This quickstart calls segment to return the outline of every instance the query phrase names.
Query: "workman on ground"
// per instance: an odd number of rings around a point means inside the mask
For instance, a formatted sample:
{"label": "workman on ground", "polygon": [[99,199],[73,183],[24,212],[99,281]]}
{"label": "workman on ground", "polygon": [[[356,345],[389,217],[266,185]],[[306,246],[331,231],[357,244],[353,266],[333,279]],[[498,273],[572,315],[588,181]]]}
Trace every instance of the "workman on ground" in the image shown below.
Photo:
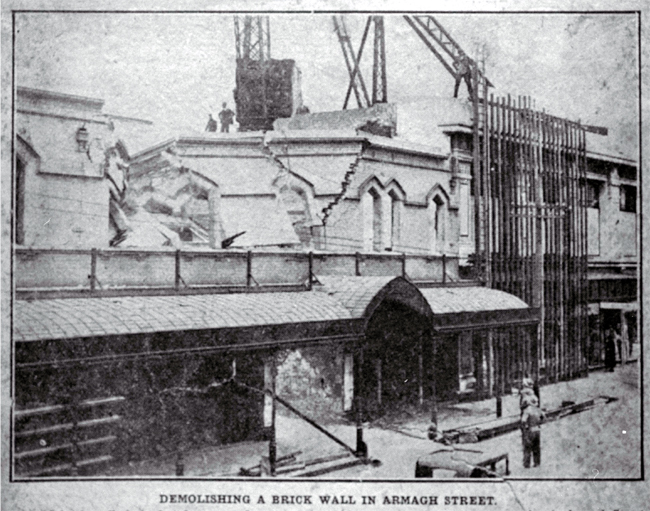
{"label": "workman on ground", "polygon": [[531,454],[535,468],[541,464],[541,434],[540,427],[545,418],[545,414],[539,407],[537,396],[533,396],[526,400],[527,404],[521,417],[521,422],[522,440],[524,448],[523,464],[525,468],[530,468]]}

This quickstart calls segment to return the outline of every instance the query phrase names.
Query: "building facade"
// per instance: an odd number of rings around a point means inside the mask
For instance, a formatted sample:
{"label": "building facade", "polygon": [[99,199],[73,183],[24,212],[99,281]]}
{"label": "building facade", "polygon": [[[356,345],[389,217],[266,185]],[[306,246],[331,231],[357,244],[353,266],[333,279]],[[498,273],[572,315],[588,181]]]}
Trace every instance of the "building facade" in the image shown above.
{"label": "building facade", "polygon": [[106,248],[112,235],[109,223],[110,192],[111,182],[106,176],[115,170],[121,157],[118,149],[121,126],[144,130],[151,122],[109,115],[103,112],[104,100],[29,88],[19,86],[16,90],[15,117],[16,136],[14,142],[15,165],[14,170],[14,238],[16,245],[30,247]]}
{"label": "building facade", "polygon": [[624,363],[633,353],[637,356],[639,339],[637,334],[639,293],[638,288],[638,226],[640,212],[637,201],[638,193],[637,166],[634,160],[621,156],[612,156],[594,152],[588,154],[587,189],[589,281],[589,319],[590,329],[589,362],[592,367],[604,364],[604,343],[608,330],[615,330],[622,340],[617,345],[617,359]]}
{"label": "building facade", "polygon": [[[477,253],[475,193],[468,132],[454,127],[449,152],[360,131],[303,130],[187,135],[164,141],[129,156],[116,144],[108,144],[111,124],[101,115],[101,101],[54,95],[57,102],[90,111],[97,117],[38,111],[49,93],[24,91],[19,114],[25,117],[17,138],[14,336],[16,355],[15,473],[21,476],[91,473],[108,463],[177,452],[197,446],[273,438],[273,393],[311,417],[344,416],[361,426],[366,419],[403,405],[435,409],[437,401],[502,395],[546,367],[537,334],[542,311],[531,303],[473,278],[471,255]],[[613,197],[598,227],[602,241],[616,235],[619,243],[627,243],[618,229],[634,229],[632,161],[625,165],[592,155],[587,182],[602,197]],[[627,253],[613,254],[611,245],[600,243],[590,262],[593,271],[616,272],[622,282],[635,257]],[[600,294],[595,302],[603,322],[615,320],[607,301]],[[589,202],[589,249],[595,251],[593,213],[595,202]],[[63,123],[55,143],[47,140],[51,122]],[[52,144],[68,148],[66,153],[45,158]],[[78,217],[85,222],[76,242],[71,242]],[[625,304],[615,310],[630,323]],[[58,201],[77,201],[76,208],[65,208]],[[98,209],[77,211],[92,201]],[[42,217],[51,210],[62,216],[50,219]],[[50,434],[63,424],[66,435]],[[608,191],[596,183],[612,183]],[[103,160],[95,165],[100,146]]]}

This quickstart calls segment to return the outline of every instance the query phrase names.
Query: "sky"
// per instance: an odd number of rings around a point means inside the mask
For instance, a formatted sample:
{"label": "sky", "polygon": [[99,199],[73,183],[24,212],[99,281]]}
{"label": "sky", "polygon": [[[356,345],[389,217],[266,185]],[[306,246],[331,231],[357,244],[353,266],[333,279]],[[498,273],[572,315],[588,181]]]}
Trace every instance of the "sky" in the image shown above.
{"label": "sky", "polygon": [[[162,132],[203,131],[209,114],[218,112],[223,101],[234,109],[233,90],[235,86],[235,43],[233,14],[205,13],[26,13],[16,14],[15,71],[17,85],[105,99],[105,112],[153,120]],[[539,109],[594,125],[609,127],[611,133],[602,143],[609,148],[635,158],[638,139],[638,71],[637,20],[634,14],[499,14],[439,14],[435,15],[469,55],[476,57],[480,53],[485,56],[485,73],[495,86],[493,93],[531,96]],[[271,57],[294,59],[301,71],[303,100],[312,112],[342,109],[347,83],[347,72],[330,14],[271,14]],[[453,79],[399,14],[385,14],[388,102],[416,105],[453,95]],[[355,49],[360,42],[366,15],[347,14],[346,21]],[[371,83],[372,39],[368,40],[363,61],[364,78]]]}

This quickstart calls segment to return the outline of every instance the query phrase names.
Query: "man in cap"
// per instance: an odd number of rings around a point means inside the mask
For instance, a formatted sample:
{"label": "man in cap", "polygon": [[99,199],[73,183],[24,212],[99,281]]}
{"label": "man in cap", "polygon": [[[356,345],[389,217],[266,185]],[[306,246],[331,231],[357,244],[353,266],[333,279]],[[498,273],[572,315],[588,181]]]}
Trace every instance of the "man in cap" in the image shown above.
{"label": "man in cap", "polygon": [[521,417],[521,422],[522,438],[524,449],[524,455],[523,462],[524,468],[530,468],[531,455],[532,455],[535,468],[541,464],[541,442],[540,427],[545,418],[544,412],[539,407],[539,403],[537,397],[533,395],[525,400],[526,405]]}
{"label": "man in cap", "polygon": [[522,387],[520,391],[520,418],[524,410],[528,403],[527,402],[528,399],[535,396],[533,388],[533,381],[527,377],[522,380]]}

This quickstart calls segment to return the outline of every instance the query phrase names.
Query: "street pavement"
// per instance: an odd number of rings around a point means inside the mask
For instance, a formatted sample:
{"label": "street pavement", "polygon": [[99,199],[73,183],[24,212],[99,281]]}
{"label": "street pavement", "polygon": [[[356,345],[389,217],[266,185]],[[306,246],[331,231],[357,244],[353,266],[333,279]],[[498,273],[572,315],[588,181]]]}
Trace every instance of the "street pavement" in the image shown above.
{"label": "street pavement", "polygon": [[[599,372],[590,374],[588,378],[541,387],[542,407],[550,409],[560,406],[563,400],[581,401],[600,396],[617,397],[615,401],[542,425],[542,462],[540,467],[525,469],[523,465],[523,454],[520,431],[516,431],[477,443],[456,445],[461,448],[480,449],[488,457],[507,452],[510,460],[511,478],[590,479],[613,479],[638,478],[641,473],[641,414],[637,364],[629,364],[623,367],[617,366],[615,373]],[[368,430],[365,437],[371,454],[382,460],[381,467],[361,466],[334,473],[336,478],[367,479],[411,478],[418,457],[433,450],[432,445],[421,445],[423,450],[419,452],[413,436],[425,434],[424,422],[415,419],[393,427],[394,435],[378,434],[373,427]],[[471,424],[470,417],[477,423],[495,416],[495,399],[452,405],[441,409],[440,426],[444,429]],[[504,414],[518,415],[518,397],[514,395],[504,398]],[[471,410],[476,414],[454,413],[459,408],[464,411]],[[405,439],[399,442],[398,435]]]}
{"label": "street pavement", "polygon": [[[477,443],[456,445],[460,448],[482,451],[486,457],[508,453],[512,478],[593,479],[635,478],[640,476],[641,435],[640,388],[637,362],[616,367],[615,373],[600,371],[592,373],[586,378],[544,386],[540,390],[542,407],[549,410],[561,406],[563,401],[579,402],[603,396],[614,397],[618,400],[542,425],[542,463],[540,467],[527,469],[523,467],[521,437],[517,431]],[[392,414],[372,423],[364,424],[364,440],[368,446],[369,456],[381,463],[358,466],[325,474],[320,478],[357,480],[378,479],[413,479],[416,460],[440,447],[426,438],[430,420],[430,411],[415,408]],[[220,477],[237,475],[240,467],[249,467],[258,464],[262,456],[268,456],[268,442],[247,442],[215,448],[206,448],[186,453],[183,460],[187,477]],[[281,413],[276,420],[278,457],[301,450],[300,458],[305,460],[347,452],[343,448],[300,419]],[[494,398],[481,401],[441,404],[438,411],[438,425],[441,430],[473,425],[496,418],[496,402]],[[175,457],[169,457],[122,468],[115,475],[173,475],[175,471]],[[356,429],[353,424],[340,422],[321,425],[351,447],[356,446]],[[514,390],[512,395],[503,397],[503,416],[519,417],[519,398]]]}

